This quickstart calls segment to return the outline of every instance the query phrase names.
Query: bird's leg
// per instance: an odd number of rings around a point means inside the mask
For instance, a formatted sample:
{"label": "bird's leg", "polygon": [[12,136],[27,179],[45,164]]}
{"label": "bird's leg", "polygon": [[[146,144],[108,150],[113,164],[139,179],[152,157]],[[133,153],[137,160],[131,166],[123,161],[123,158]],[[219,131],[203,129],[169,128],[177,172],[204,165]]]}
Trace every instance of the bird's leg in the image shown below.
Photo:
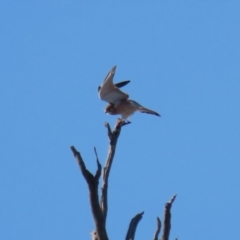
{"label": "bird's leg", "polygon": [[121,121],[122,125],[123,126],[131,123],[129,120],[122,118],[118,120]]}
{"label": "bird's leg", "polygon": [[116,124],[121,124],[121,126],[123,126],[131,123],[131,122],[122,118],[118,118],[118,123]]}
{"label": "bird's leg", "polygon": [[130,124],[131,123],[128,119],[124,119],[124,120],[126,124]]}

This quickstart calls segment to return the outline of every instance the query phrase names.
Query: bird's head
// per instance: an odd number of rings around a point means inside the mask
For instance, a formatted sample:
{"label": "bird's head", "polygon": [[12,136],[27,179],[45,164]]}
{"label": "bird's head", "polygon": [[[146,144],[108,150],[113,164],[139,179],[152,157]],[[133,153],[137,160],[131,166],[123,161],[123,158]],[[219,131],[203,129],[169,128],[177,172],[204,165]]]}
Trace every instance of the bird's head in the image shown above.
{"label": "bird's head", "polygon": [[116,112],[116,108],[115,105],[110,103],[110,104],[107,105],[105,109],[105,113],[107,113],[111,115],[115,115],[119,113]]}

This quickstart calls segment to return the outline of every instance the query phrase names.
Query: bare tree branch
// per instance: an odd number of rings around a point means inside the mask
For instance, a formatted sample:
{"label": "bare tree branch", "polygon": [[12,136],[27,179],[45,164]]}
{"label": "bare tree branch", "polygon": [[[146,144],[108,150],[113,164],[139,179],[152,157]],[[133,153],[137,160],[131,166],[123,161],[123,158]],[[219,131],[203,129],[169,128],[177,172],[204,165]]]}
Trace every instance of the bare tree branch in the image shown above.
{"label": "bare tree branch", "polygon": [[169,238],[170,231],[171,227],[171,210],[170,212],[172,204],[174,201],[177,195],[175,194],[170,200],[170,201],[166,203],[165,207],[164,216],[164,222],[163,231],[162,240],[168,240]]}
{"label": "bare tree branch", "polygon": [[[96,155],[97,169],[94,176],[87,168],[81,156],[80,152],[77,151],[74,146],[70,146],[73,154],[77,161],[83,176],[88,184],[89,192],[90,203],[93,216],[95,224],[95,229],[91,234],[93,240],[108,240],[108,237],[106,229],[106,223],[108,207],[108,183],[110,172],[114,157],[116,149],[118,138],[120,135],[122,126],[130,123],[131,122],[126,122],[120,119],[119,118],[113,130],[111,130],[110,124],[104,123],[107,129],[108,137],[110,142],[109,147],[106,163],[103,170],[99,160],[96,148],[94,146],[95,157]],[[164,218],[162,240],[169,240],[169,236],[171,227],[171,207],[177,195],[174,195],[165,205]],[[143,212],[136,215],[130,222],[125,240],[134,240],[137,227],[139,223],[143,216],[144,212]],[[153,240],[157,240],[161,229],[161,221],[157,216],[157,228]],[[101,197],[99,202],[99,197],[98,192],[99,180],[102,173],[103,181],[101,191]]]}
{"label": "bare tree branch", "polygon": [[125,240],[134,240],[135,234],[139,221],[141,220],[144,213],[145,212],[143,212],[138,214],[133,218],[132,218],[131,222],[130,222],[127,234]]}
{"label": "bare tree branch", "polygon": [[153,240],[158,240],[158,238],[161,228],[161,222],[158,216],[157,219],[157,228],[155,233],[154,238]]}
{"label": "bare tree branch", "polygon": [[108,135],[110,142],[108,154],[105,166],[103,172],[103,179],[102,192],[100,204],[103,216],[104,222],[105,225],[106,223],[107,214],[108,208],[108,180],[112,164],[115,153],[117,142],[119,136],[121,131],[121,127],[125,125],[123,121],[120,119],[118,119],[118,120],[113,131],[111,131],[111,129],[108,123],[105,123],[105,125],[108,131]]}
{"label": "bare tree branch", "polygon": [[73,154],[77,161],[81,170],[82,174],[84,177],[88,185],[89,189],[90,203],[92,212],[94,219],[96,230],[96,236],[98,240],[108,240],[108,238],[106,230],[102,213],[99,203],[98,188],[99,180],[101,173],[101,165],[97,158],[97,162],[98,168],[96,172],[95,177],[91,172],[90,173],[86,167],[84,162],[80,154],[75,148],[74,146],[71,146],[71,151],[72,149]]}

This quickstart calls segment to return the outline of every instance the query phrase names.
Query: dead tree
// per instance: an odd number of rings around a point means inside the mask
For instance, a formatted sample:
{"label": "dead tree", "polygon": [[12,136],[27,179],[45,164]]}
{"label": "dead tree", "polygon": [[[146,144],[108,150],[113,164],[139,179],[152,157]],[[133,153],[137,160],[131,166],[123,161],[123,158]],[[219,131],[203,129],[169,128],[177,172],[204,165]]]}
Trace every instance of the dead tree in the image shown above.
{"label": "dead tree", "polygon": [[[89,190],[89,194],[91,209],[93,215],[95,226],[95,231],[92,232],[92,240],[109,240],[106,228],[106,223],[108,208],[108,180],[114,156],[119,135],[120,135],[121,129],[124,125],[129,124],[129,122],[123,122],[122,120],[118,120],[113,130],[111,130],[110,126],[107,122],[105,125],[107,129],[108,137],[110,142],[108,154],[106,163],[103,169],[99,161],[97,153],[96,148],[94,148],[95,154],[96,155],[97,169],[95,174],[93,174],[87,169],[83,160],[80,153],[76,150],[74,146],[70,146],[73,154],[77,161],[83,176],[87,183]],[[175,194],[165,205],[164,217],[163,226],[162,236],[161,240],[168,240],[170,232],[171,226],[171,208],[172,204],[176,197]],[[125,240],[134,240],[136,229],[139,222],[143,216],[144,212],[142,212],[133,217],[129,225]],[[161,221],[157,216],[157,228],[153,240],[157,240],[161,229]],[[101,197],[99,199],[99,180],[102,175]]]}

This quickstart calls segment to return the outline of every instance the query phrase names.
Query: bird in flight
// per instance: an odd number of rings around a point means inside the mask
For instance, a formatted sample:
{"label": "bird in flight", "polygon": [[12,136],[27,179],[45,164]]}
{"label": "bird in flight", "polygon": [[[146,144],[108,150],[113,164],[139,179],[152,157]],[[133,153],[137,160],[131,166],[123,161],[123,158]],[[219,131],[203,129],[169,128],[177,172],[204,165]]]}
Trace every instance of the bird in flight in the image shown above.
{"label": "bird in flight", "polygon": [[116,66],[114,66],[107,75],[103,82],[101,86],[98,87],[98,92],[100,99],[109,103],[105,108],[105,113],[107,113],[111,115],[116,115],[120,114],[122,117],[122,119],[127,120],[134,112],[139,111],[143,113],[154,114],[152,115],[161,116],[156,112],[154,111],[144,107],[135,101],[129,99],[129,94],[125,93],[119,89],[129,83],[131,81],[125,81],[115,84],[113,82],[113,78],[115,74],[116,68]]}

